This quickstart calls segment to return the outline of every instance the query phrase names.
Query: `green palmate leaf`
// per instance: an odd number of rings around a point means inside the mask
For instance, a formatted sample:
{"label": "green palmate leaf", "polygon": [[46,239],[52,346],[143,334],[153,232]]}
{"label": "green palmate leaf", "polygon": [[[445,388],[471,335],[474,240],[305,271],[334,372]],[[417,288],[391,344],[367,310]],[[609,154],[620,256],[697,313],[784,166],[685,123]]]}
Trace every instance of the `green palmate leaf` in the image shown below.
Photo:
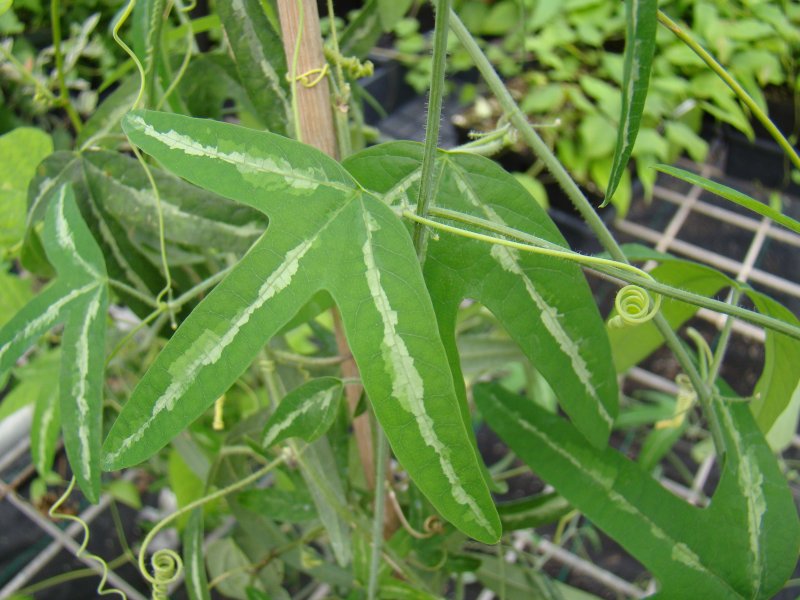
{"label": "green palmate leaf", "polygon": [[23,236],[25,221],[25,200],[28,184],[34,176],[36,167],[53,149],[51,137],[39,129],[24,127],[14,130],[0,137],[0,164],[4,165],[0,175],[0,258],[5,253],[6,249],[18,243]]}
{"label": "green palmate leaf", "polygon": [[622,91],[622,105],[616,147],[603,207],[611,200],[628,162],[638,133],[649,85],[650,74],[655,50],[658,2],[654,0],[626,0],[626,18],[627,22]]}
{"label": "green palmate leaf", "polygon": [[308,442],[313,442],[325,433],[335,420],[342,394],[342,384],[340,380],[330,377],[316,379],[301,386],[285,396],[265,426],[262,442],[263,448],[268,448],[288,438],[298,437]]}
{"label": "green palmate leaf", "polygon": [[[461,399],[465,397],[455,336],[455,322],[459,305],[465,297],[479,301],[490,310],[556,392],[563,407],[581,431],[596,445],[605,445],[617,410],[617,386],[605,331],[590,290],[579,268],[564,261],[543,257],[448,234],[440,234],[439,239],[429,243],[423,272],[437,312],[440,334],[445,344]],[[568,245],[543,209],[515,179],[490,160],[473,155],[440,151],[437,158],[438,184],[434,201],[435,206],[473,215],[500,225],[511,224],[516,228],[564,247]],[[346,168],[367,188],[382,196],[387,204],[398,209],[407,208],[416,202],[421,174],[422,146],[408,141],[378,146],[361,152],[345,161]]]}
{"label": "green palmate leaf", "polygon": [[800,222],[737,190],[712,181],[694,173],[675,167],[664,165],[654,165],[655,169],[662,172],[697,186],[769,219],[795,232],[800,234]]}
{"label": "green palmate leaf", "polygon": [[745,404],[715,402],[714,408],[721,425],[725,449],[722,476],[709,508],[695,508],[668,492],[642,468],[611,448],[599,452],[588,444],[567,421],[543,411],[524,398],[512,394],[493,384],[475,387],[475,400],[492,428],[530,466],[599,527],[614,538],[656,575],[661,585],[659,598],[770,598],[793,572],[800,543],[800,526],[790,491],[770,450]]}
{"label": "green palmate leaf", "polygon": [[210,190],[255,207],[270,216],[269,229],[221,284],[197,307],[177,331],[137,387],[110,432],[105,445],[105,468],[117,468],[139,462],[150,456],[214,402],[250,364],[263,344],[280,330],[318,290],[327,290],[340,310],[347,338],[377,417],[386,432],[396,456],[444,517],[478,540],[495,542],[499,534],[499,520],[485,485],[457,401],[446,354],[437,333],[435,317],[409,235],[392,211],[376,198],[362,190],[342,167],[319,151],[285,138],[226,124],[150,112],[135,112],[125,119],[123,127],[134,142],[178,174]]}
{"label": "green palmate leaf", "polygon": [[210,600],[210,595],[207,576],[204,561],[204,552],[203,548],[204,536],[204,517],[202,508],[197,508],[192,511],[182,536],[183,558],[183,563],[186,574],[185,578],[187,590],[190,600]]}
{"label": "green palmate leaf", "polygon": [[239,76],[258,115],[270,131],[282,134],[290,134],[292,130],[292,117],[288,85],[286,79],[287,70],[282,43],[280,37],[270,24],[259,0],[232,0],[219,3],[217,9],[232,50]]}
{"label": "green palmate leaf", "polygon": [[21,309],[0,331],[0,380],[22,354],[44,333],[59,322],[65,325],[61,348],[60,407],[66,450],[78,482],[85,495],[93,502],[98,500],[100,484],[100,453],[104,359],[105,321],[108,299],[106,272],[102,254],[81,217],[70,186],[64,185],[56,189],[47,211],[44,229],[44,248],[58,275],[58,279]]}
{"label": "green palmate leaf", "polygon": [[[711,297],[726,288],[738,289],[748,296],[760,313],[777,318],[791,324],[800,324],[797,317],[779,303],[765,295],[709,267],[656,252],[640,246],[631,245],[622,247],[630,260],[656,260],[662,263],[650,272],[657,281],[678,288]],[[765,365],[755,389],[756,398],[750,405],[760,429],[766,434],[790,403],[795,390],[800,382],[800,373],[795,366],[800,363],[800,341],[765,328]],[[634,327],[608,330],[617,371],[622,372],[638,363],[663,344],[663,338],[652,322]],[[665,299],[660,310],[672,328],[676,329],[690,319],[698,310],[696,306],[671,299]]]}

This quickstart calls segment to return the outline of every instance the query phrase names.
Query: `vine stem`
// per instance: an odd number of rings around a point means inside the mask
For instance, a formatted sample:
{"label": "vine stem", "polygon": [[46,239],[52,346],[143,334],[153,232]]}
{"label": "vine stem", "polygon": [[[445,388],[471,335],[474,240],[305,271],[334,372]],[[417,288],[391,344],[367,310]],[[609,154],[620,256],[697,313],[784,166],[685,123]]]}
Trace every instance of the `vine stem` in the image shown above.
{"label": "vine stem", "polygon": [[[435,183],[435,160],[438,146],[442,104],[444,93],[449,23],[451,8],[451,0],[437,0],[436,7],[431,81],[426,125],[425,141],[419,194],[416,214],[425,218],[434,193]],[[417,222],[413,232],[413,241],[420,261],[424,262],[427,239],[427,231],[424,224]]]}
{"label": "vine stem", "polygon": [[82,122],[77,112],[71,102],[65,79],[63,54],[61,47],[62,38],[61,34],[60,11],[60,0],[51,0],[51,22],[54,53],[59,94],[58,98],[59,102],[64,108],[69,118],[76,133],[80,132],[82,128]]}
{"label": "vine stem", "polygon": [[800,157],[793,146],[772,122],[767,115],[747,92],[713,56],[676,23],[669,18],[665,13],[658,10],[658,20],[696,54],[736,95],[747,107],[755,117],[781,147],[786,155],[796,168],[800,170]]}
{"label": "vine stem", "polygon": [[[536,132],[512,97],[490,62],[456,14],[451,9],[450,20],[450,27],[471,58],[511,122],[534,153],[542,162],[563,189],[584,220],[597,237],[601,244],[615,260],[625,263],[629,262],[613,236],[575,182],[551,150]],[[713,399],[707,385],[703,380],[679,338],[662,315],[656,314],[653,321],[697,392],[705,413],[712,424],[717,419],[711,405]],[[724,448],[717,446],[718,453],[722,453]],[[719,443],[715,436],[715,443]]]}

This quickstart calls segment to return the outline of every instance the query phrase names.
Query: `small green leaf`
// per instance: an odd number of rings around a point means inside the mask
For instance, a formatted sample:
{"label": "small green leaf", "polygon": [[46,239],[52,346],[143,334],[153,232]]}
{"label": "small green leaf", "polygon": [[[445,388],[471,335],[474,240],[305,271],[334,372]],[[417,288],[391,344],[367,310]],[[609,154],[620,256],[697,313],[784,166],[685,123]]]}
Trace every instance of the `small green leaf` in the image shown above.
{"label": "small green leaf", "polygon": [[123,479],[115,479],[106,486],[106,491],[117,501],[137,510],[141,509],[142,503],[138,488],[134,482]]}
{"label": "small green leaf", "polygon": [[563,419],[539,409],[534,404],[495,385],[482,384],[474,389],[475,400],[490,425],[519,457],[597,525],[616,540],[657,576],[661,584],[660,595],[666,598],[771,598],[793,572],[800,543],[800,525],[790,490],[775,459],[745,404],[715,402],[713,408],[720,423],[726,450],[720,480],[710,506],[701,511],[668,492],[642,468],[611,448],[599,451],[591,446]]}
{"label": "small green leaf", "polygon": [[0,137],[0,163],[4,167],[0,172],[0,257],[10,247],[16,244],[23,238],[25,221],[25,200],[29,182],[34,176],[37,165],[54,150],[51,137],[39,129],[26,127],[20,127]]}
{"label": "small green leaf", "polygon": [[239,501],[245,508],[279,522],[298,523],[306,522],[317,518],[317,512],[311,498],[308,494],[298,490],[289,491],[272,488],[249,490],[240,494]]}
{"label": "small green leaf", "polygon": [[639,128],[647,94],[656,41],[657,16],[658,4],[657,0],[626,0],[626,41],[624,57],[624,69],[622,91],[622,107],[619,123],[618,135],[611,173],[602,206],[606,205],[612,198],[632,152]]}
{"label": "small green leaf", "polygon": [[343,386],[340,380],[328,377],[313,380],[297,388],[282,399],[278,407],[265,426],[262,443],[265,449],[292,437],[298,437],[308,442],[313,442],[325,433],[335,420],[341,398]]}
{"label": "small green leaf", "polygon": [[63,185],[56,190],[47,210],[43,239],[48,258],[58,272],[59,278],[19,311],[0,331],[0,380],[22,354],[44,333],[58,323],[65,323],[61,349],[60,406],[67,455],[80,487],[90,501],[97,502],[100,486],[99,454],[102,429],[102,393],[103,387],[106,316],[108,301],[107,279],[102,253],[92,237],[77,208],[71,186]]}
{"label": "small green leaf", "polygon": [[0,296],[0,327],[4,324],[33,297],[32,286],[32,281],[29,279],[24,279],[17,275],[0,271],[0,288],[3,292]]}
{"label": "small green leaf", "polygon": [[679,168],[666,165],[655,165],[654,169],[689,183],[695,185],[760,215],[766,217],[796,233],[800,233],[800,222],[749,196],[737,190],[715,182],[696,174]]}
{"label": "small green leaf", "polygon": [[259,116],[270,131],[286,135],[292,132],[292,115],[286,78],[287,70],[283,47],[280,37],[269,22],[259,0],[232,0],[219,3],[217,9],[235,60],[237,69],[243,84]]}

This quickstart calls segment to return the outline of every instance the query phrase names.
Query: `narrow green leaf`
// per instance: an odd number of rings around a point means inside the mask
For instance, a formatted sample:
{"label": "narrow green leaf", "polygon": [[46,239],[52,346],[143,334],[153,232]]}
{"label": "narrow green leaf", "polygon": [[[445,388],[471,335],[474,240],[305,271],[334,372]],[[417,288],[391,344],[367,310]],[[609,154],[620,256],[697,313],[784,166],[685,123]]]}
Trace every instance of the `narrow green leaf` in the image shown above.
{"label": "narrow green leaf", "polygon": [[362,190],[339,164],[317,150],[283,137],[225,124],[150,112],[134,112],[124,120],[123,127],[134,142],[178,174],[210,190],[255,207],[270,216],[270,227],[231,273],[188,317],[141,381],[105,441],[105,468],[116,468],[145,460],[213,403],[248,366],[264,343],[282,328],[317,291],[327,290],[341,311],[345,331],[372,405],[400,462],[444,517],[478,540],[496,542],[500,523],[480,472],[466,425],[459,410],[446,355],[436,327],[436,318],[408,232],[388,207]]}
{"label": "narrow green leaf", "polygon": [[[475,300],[487,307],[554,389],[564,409],[587,437],[599,446],[606,443],[617,408],[617,387],[604,327],[591,293],[580,268],[565,261],[543,257],[448,234],[440,234],[439,241],[430,241],[424,269],[426,282],[436,309],[440,333],[447,349],[466,420],[468,416],[455,335],[455,321],[459,305],[466,297]],[[437,158],[438,186],[434,202],[437,208],[445,208],[472,215],[502,225],[512,223],[516,228],[564,247],[568,245],[545,212],[516,179],[488,159],[472,155],[440,151]],[[354,155],[345,161],[346,168],[366,187],[383,197],[385,203],[396,208],[407,208],[414,205],[421,175],[422,146],[411,142],[399,142],[377,146]]]}
{"label": "narrow green leaf", "polygon": [[[138,75],[126,79],[100,104],[78,134],[75,144],[79,148],[86,148],[98,145],[114,147],[118,146],[120,141],[124,139],[119,124],[122,118],[128,111],[135,100],[139,89]],[[116,135],[119,139],[114,142],[108,143],[105,139]]]}
{"label": "narrow green leaf", "polygon": [[334,554],[339,565],[344,567],[351,562],[353,554],[350,526],[346,518],[347,498],[342,480],[337,469],[333,451],[326,438],[323,437],[310,444],[298,444],[297,451],[302,454],[301,463],[301,473],[310,494],[320,520],[328,535]]}
{"label": "narrow green leaf", "polygon": [[133,49],[144,68],[144,87],[151,104],[156,97],[156,76],[161,55],[161,42],[165,14],[166,0],[142,0],[134,4],[132,21],[133,25],[132,30],[134,42]]}
{"label": "narrow green leaf", "polygon": [[232,51],[241,80],[259,116],[270,131],[290,136],[292,129],[292,115],[286,78],[287,70],[283,47],[280,37],[269,22],[259,0],[232,0],[218,4],[217,9]]}
{"label": "narrow green leaf", "polygon": [[203,547],[204,537],[204,521],[202,507],[192,511],[182,536],[183,558],[185,573],[186,587],[190,600],[210,600],[210,595],[207,576],[204,561],[204,551]]}
{"label": "narrow green leaf", "polygon": [[527,498],[510,502],[499,503],[497,506],[503,526],[505,532],[529,528],[534,528],[553,523],[557,521],[572,509],[572,505],[562,496],[554,491],[540,494]]}
{"label": "narrow green leaf", "polygon": [[57,323],[64,322],[60,384],[60,405],[66,450],[80,487],[90,501],[97,501],[100,488],[100,444],[102,428],[102,389],[104,369],[105,323],[108,301],[105,266],[102,254],[81,217],[70,185],[63,185],[56,190],[47,210],[43,239],[48,258],[59,274],[58,280],[33,299],[0,330],[0,379],[21,355],[45,332]]}
{"label": "narrow green leaf", "polygon": [[370,50],[374,47],[382,32],[382,25],[379,10],[380,0],[367,0],[354,19],[350,22],[341,35],[340,44],[341,52],[346,56],[353,55],[360,58],[366,57]]}
{"label": "narrow green leaf", "polygon": [[278,407],[265,426],[262,443],[265,449],[292,437],[298,437],[308,442],[313,442],[325,433],[335,420],[341,398],[343,386],[340,380],[330,377],[325,377],[313,380],[297,388],[282,399]]}
{"label": "narrow green leaf", "polygon": [[800,525],[789,488],[771,452],[745,404],[714,403],[720,421],[726,448],[722,477],[708,509],[700,510],[672,495],[640,467],[610,447],[600,452],[588,445],[569,423],[494,385],[481,385],[475,388],[475,400],[490,425],[533,470],[551,484],[594,523],[610,535],[656,575],[661,584],[661,597],[770,598],[793,572],[800,543]]}
{"label": "narrow green leaf", "polygon": [[38,376],[30,382],[39,389],[35,399],[35,405],[31,429],[31,455],[33,464],[41,477],[45,477],[52,469],[61,427],[61,420],[59,398],[59,376],[58,367],[60,360],[60,353],[56,351],[45,354],[36,361],[38,366],[37,370]]}
{"label": "narrow green leaf", "polygon": [[666,165],[655,165],[654,169],[695,185],[760,215],[766,217],[783,226],[795,232],[800,234],[800,222],[737,190],[715,182],[696,174],[679,168]]}
{"label": "narrow green leaf", "polygon": [[649,87],[649,82],[655,47],[656,37],[658,2],[654,0],[626,0],[626,40],[624,56],[624,68],[622,88],[622,107],[619,123],[618,135],[611,172],[603,206],[611,200],[628,162],[636,140]]}

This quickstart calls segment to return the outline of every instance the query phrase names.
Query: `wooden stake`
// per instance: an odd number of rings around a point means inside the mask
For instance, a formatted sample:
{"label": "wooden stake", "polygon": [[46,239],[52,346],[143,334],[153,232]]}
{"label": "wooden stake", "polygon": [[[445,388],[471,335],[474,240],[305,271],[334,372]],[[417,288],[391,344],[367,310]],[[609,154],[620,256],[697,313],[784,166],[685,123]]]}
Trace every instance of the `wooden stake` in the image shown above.
{"label": "wooden stake", "polygon": [[[316,80],[326,62],[323,52],[321,34],[316,0],[281,0],[277,3],[282,32],[282,36],[290,77],[299,78],[308,73],[307,81]],[[315,83],[307,88],[300,78],[294,82],[300,122],[295,124],[298,129],[298,139],[315,147],[337,159],[337,146],[331,106],[329,85],[327,76],[323,76]],[[300,44],[295,73],[293,73],[296,43],[299,34]]]}
{"label": "wooden stake", "polygon": [[[278,0],[278,9],[282,30],[282,37],[290,73],[292,68],[297,37],[302,16],[303,25],[300,50],[297,59],[296,76],[316,70],[309,78],[314,80],[325,63],[316,0]],[[300,120],[296,125],[302,141],[316,147],[331,156],[337,158],[336,134],[333,120],[328,79],[325,75],[312,87],[306,87],[299,81],[295,84]],[[375,489],[375,468],[374,464],[372,430],[368,415],[364,414],[353,420],[353,427],[366,481],[370,490]],[[333,312],[337,345],[340,355],[346,358],[342,364],[343,377],[359,379],[359,372],[348,346],[338,311],[334,307]],[[351,415],[355,413],[363,388],[357,385],[347,385],[345,392]]]}

